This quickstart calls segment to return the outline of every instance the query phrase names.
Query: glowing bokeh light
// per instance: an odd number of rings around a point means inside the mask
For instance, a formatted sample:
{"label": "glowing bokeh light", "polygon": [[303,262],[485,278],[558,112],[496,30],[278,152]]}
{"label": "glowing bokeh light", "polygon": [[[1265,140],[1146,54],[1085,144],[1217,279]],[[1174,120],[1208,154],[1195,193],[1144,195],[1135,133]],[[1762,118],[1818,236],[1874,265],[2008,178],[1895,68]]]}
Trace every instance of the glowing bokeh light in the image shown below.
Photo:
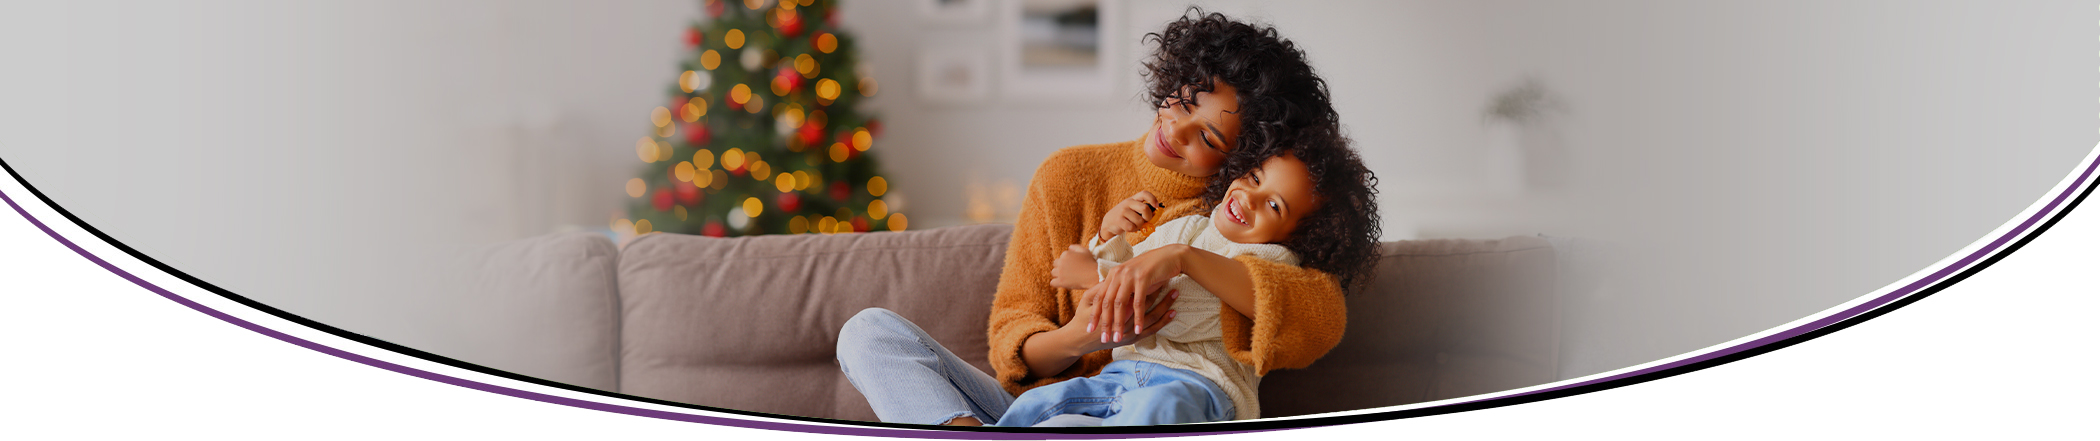
{"label": "glowing bokeh light", "polygon": [[694,153],[693,162],[697,170],[706,170],[712,167],[715,159],[712,150],[700,149]]}
{"label": "glowing bokeh light", "polygon": [[744,33],[738,29],[729,29],[725,35],[724,40],[725,45],[731,49],[738,49],[742,47],[745,41]]}
{"label": "glowing bokeh light", "polygon": [[736,170],[744,167],[745,160],[743,151],[738,148],[733,148],[722,154],[721,159],[723,168],[729,170]]}
{"label": "glowing bokeh light", "polygon": [[739,104],[745,104],[752,98],[750,88],[744,84],[738,84],[733,87],[729,93],[730,100]]}
{"label": "glowing bokeh light", "polygon": [[645,162],[654,162],[660,155],[657,150],[659,148],[656,142],[652,138],[645,137],[639,139],[636,144],[636,151],[638,158]]}
{"label": "glowing bokeh light", "polygon": [[748,197],[742,204],[743,211],[746,216],[756,217],[763,211],[763,204],[760,199],[753,197]]}
{"label": "glowing bokeh light", "polygon": [[682,182],[688,182],[694,179],[696,172],[694,165],[690,162],[679,162],[674,168],[674,174],[677,179]]}
{"label": "glowing bokeh light", "polygon": [[880,199],[877,199],[870,202],[868,206],[867,212],[870,218],[877,219],[883,219],[888,213],[888,208],[886,202]]}
{"label": "glowing bokeh light", "polygon": [[713,70],[717,68],[721,61],[721,55],[716,51],[711,49],[705,51],[701,56],[700,61],[703,69],[709,70]]}
{"label": "glowing bokeh light", "polygon": [[879,197],[883,196],[887,190],[887,183],[885,178],[878,176],[871,178],[867,184],[867,190],[872,196]]}
{"label": "glowing bokeh light", "polygon": [[828,33],[824,33],[819,35],[815,41],[816,47],[820,52],[828,54],[836,50],[838,45],[838,40],[835,35]]}
{"label": "glowing bokeh light", "polygon": [[819,80],[814,89],[819,98],[826,100],[833,100],[837,99],[841,92],[839,83],[832,79],[827,78]]}
{"label": "glowing bokeh light", "polygon": [[852,136],[853,147],[857,150],[861,151],[865,151],[872,147],[872,135],[866,128],[857,128],[854,132]]}
{"label": "glowing bokeh light", "polygon": [[706,111],[705,101],[700,99],[691,100],[681,108],[682,119],[686,122],[697,122],[699,118],[705,115]]}
{"label": "glowing bokeh light", "polygon": [[904,231],[908,225],[907,217],[901,213],[897,213],[890,216],[887,221],[889,229],[892,231]]}
{"label": "glowing bokeh light", "polygon": [[631,197],[639,198],[647,191],[647,185],[641,178],[632,178],[627,183],[625,188],[628,195]]}

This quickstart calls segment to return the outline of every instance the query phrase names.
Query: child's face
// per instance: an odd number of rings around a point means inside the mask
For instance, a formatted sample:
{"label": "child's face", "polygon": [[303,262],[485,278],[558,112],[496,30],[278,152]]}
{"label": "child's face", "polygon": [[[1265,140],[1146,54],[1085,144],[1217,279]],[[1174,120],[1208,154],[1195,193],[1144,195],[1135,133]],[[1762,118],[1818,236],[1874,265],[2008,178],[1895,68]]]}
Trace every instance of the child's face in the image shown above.
{"label": "child's face", "polygon": [[1183,102],[1171,102],[1159,109],[1151,130],[1141,142],[1148,159],[1156,166],[1188,176],[1207,177],[1217,173],[1222,166],[1228,152],[1235,147],[1240,131],[1239,105],[1236,88],[1222,81],[1213,80],[1213,92],[1193,93],[1191,98]]}
{"label": "child's face", "polygon": [[1269,159],[1248,175],[1232,182],[1221,203],[1212,214],[1212,223],[1226,239],[1239,243],[1278,243],[1286,239],[1304,217],[1319,208],[1310,175],[1305,164],[1293,155],[1287,153]]}

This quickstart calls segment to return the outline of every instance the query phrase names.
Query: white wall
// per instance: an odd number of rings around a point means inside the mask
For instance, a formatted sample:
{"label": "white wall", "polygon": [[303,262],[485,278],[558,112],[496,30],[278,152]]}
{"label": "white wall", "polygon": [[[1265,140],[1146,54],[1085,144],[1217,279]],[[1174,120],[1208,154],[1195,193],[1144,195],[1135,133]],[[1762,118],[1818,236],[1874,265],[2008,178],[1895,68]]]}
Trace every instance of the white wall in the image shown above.
{"label": "white wall", "polygon": [[[2093,85],[2093,7],[2075,2],[1768,1],[1727,4],[1650,1],[1291,2],[1215,1],[1214,10],[1269,21],[1304,48],[1332,87],[1347,129],[1381,178],[1388,237],[1491,237],[1538,232],[1583,237],[1621,249],[1608,289],[1569,297],[1569,374],[1594,372],[1689,350],[1782,323],[1880,287],[1973,242],[2042,195],[2095,142],[2093,96],[2057,92]],[[625,201],[619,185],[640,167],[631,147],[675,72],[681,26],[700,15],[696,0],[637,2],[465,1],[451,2],[76,2],[0,7],[1,77],[0,158],[90,224],[193,275],[285,309],[380,337],[437,346],[450,312],[428,289],[443,251],[575,226],[599,229]],[[964,185],[974,177],[1025,181],[1041,158],[1059,147],[1133,139],[1150,119],[1137,94],[1138,35],[1180,10],[1181,1],[1133,0],[1124,3],[1123,52],[1129,70],[1108,99],[1053,103],[994,96],[972,105],[920,101],[910,85],[919,48],[965,43],[997,44],[997,24],[928,24],[909,0],[847,2],[841,20],[860,40],[884,92],[869,105],[887,124],[877,148],[917,227],[964,223]],[[1530,75],[1564,98],[1570,112],[1549,126],[1567,152],[1567,185],[1521,193],[1500,192],[1484,157],[1495,138],[1479,117],[1489,98]]]}

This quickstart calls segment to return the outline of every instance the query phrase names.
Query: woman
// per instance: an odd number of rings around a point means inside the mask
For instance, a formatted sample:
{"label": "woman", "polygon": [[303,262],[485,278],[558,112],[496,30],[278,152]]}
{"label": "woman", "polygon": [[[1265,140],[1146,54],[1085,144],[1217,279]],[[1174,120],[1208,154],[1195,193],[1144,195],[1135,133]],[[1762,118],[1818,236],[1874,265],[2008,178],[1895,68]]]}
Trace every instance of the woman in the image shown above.
{"label": "woman", "polygon": [[[1148,63],[1149,97],[1157,112],[1147,132],[1134,141],[1064,148],[1053,154],[1036,171],[1012,235],[990,317],[991,376],[971,367],[902,317],[877,307],[860,312],[841,329],[837,361],[884,422],[973,425],[996,422],[1016,395],[1030,388],[1097,373],[1110,359],[1107,349],[1133,343],[1172,320],[1171,301],[1141,312],[1147,294],[1180,273],[1177,254],[1149,253],[1132,258],[1086,293],[1051,287],[1052,262],[1071,244],[1083,243],[1115,205],[1126,203],[1141,205],[1145,227],[1134,234],[1145,236],[1157,222],[1204,212],[1206,186],[1229,186],[1232,176],[1239,176],[1275,151],[1304,140],[1339,136],[1339,123],[1323,81],[1313,73],[1302,52],[1270,28],[1250,25],[1194,9],[1146,40],[1159,44]],[[1222,318],[1225,343],[1232,356],[1264,373],[1272,369],[1305,367],[1338,343],[1345,324],[1341,289],[1332,275],[1248,257],[1233,260],[1255,289],[1256,313],[1252,318],[1231,313]],[[1080,299],[1105,297],[1113,289],[1132,289],[1131,305],[1097,305]]]}

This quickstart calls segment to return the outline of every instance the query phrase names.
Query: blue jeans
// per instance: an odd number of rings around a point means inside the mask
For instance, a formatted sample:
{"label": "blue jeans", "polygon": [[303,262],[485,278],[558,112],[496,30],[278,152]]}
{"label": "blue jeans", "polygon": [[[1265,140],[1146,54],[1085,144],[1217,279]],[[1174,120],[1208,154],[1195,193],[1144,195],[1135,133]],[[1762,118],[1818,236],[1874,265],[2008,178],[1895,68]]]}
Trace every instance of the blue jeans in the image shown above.
{"label": "blue jeans", "polygon": [[996,425],[1014,427],[1034,426],[1059,415],[1075,414],[1101,418],[1100,425],[1117,426],[1167,424],[1224,421],[1234,417],[1236,411],[1229,397],[1218,385],[1194,372],[1142,361],[1121,360],[1110,363],[1097,376],[1075,378],[1029,390],[1013,401]]}
{"label": "blue jeans", "polygon": [[841,328],[835,358],[852,385],[864,395],[881,421],[898,423],[941,424],[962,416],[971,416],[988,425],[998,424],[1014,399],[994,378],[955,356],[918,327],[892,311],[880,308],[869,308],[858,313]]}
{"label": "blue jeans", "polygon": [[[1235,414],[1230,400],[1216,384],[1188,371],[1137,361],[1113,361],[1097,377],[1077,378],[1033,389],[1022,395],[1028,402],[1019,402],[1002,388],[998,381],[951,353],[918,327],[890,310],[869,307],[848,320],[840,331],[835,358],[851,384],[866,397],[881,422],[940,424],[968,415],[987,425],[1012,426],[1035,426],[1060,414],[1079,414],[1102,419],[1101,425],[1139,425],[1227,420]],[[1087,425],[1070,423],[1083,419],[1065,418],[1062,425]]]}

